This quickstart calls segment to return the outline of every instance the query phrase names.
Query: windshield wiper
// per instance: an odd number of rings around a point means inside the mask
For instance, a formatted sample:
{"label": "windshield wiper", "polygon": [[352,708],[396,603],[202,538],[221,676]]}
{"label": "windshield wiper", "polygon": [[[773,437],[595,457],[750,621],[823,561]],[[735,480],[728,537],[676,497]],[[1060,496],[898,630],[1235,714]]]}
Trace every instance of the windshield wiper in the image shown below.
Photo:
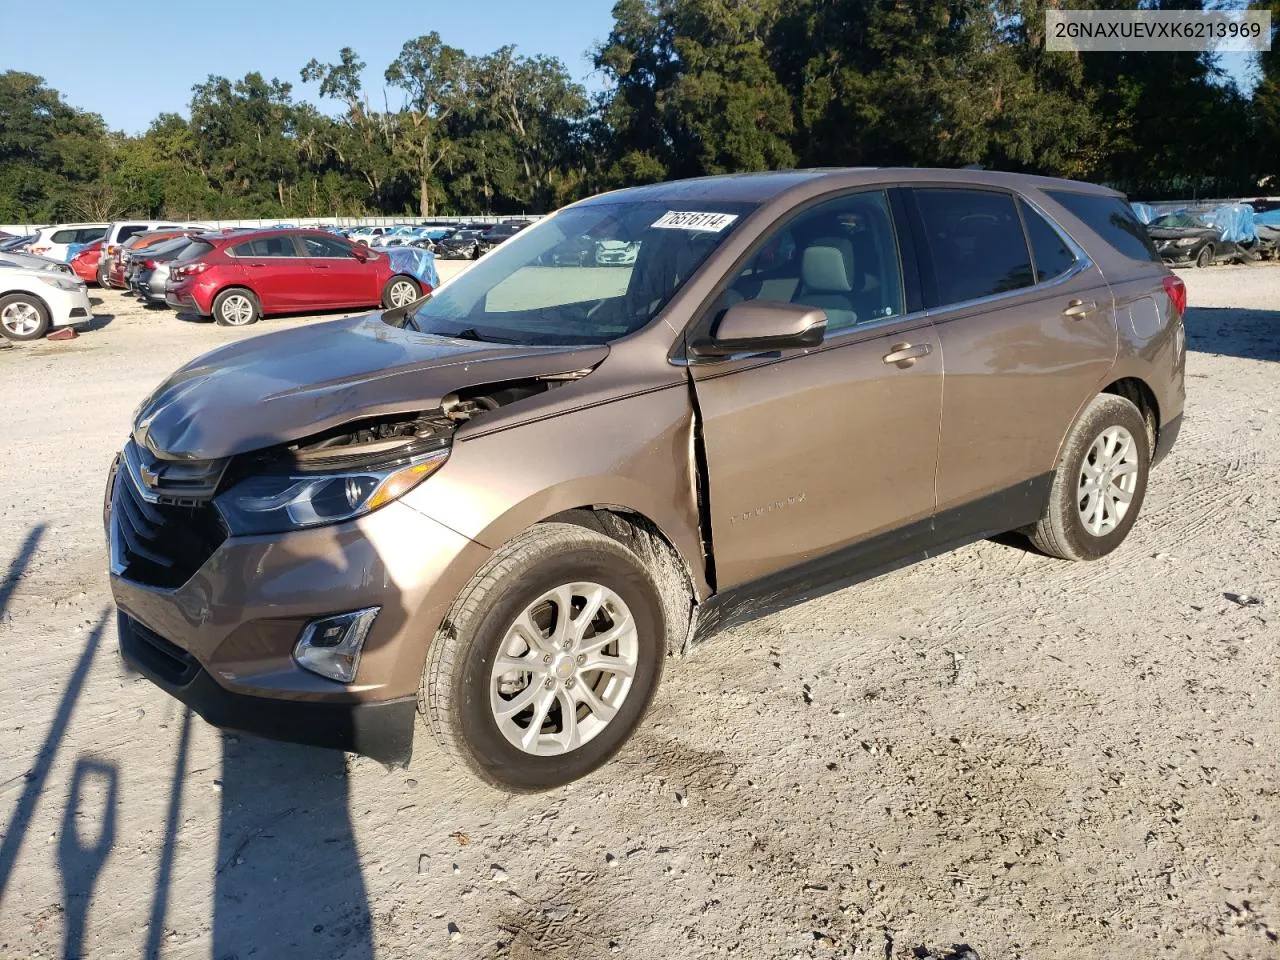
{"label": "windshield wiper", "polygon": [[522,342],[516,339],[504,338],[482,335],[474,328],[467,328],[459,332],[445,335],[458,339],[462,339],[473,340],[481,342],[489,342],[513,344],[517,344]]}

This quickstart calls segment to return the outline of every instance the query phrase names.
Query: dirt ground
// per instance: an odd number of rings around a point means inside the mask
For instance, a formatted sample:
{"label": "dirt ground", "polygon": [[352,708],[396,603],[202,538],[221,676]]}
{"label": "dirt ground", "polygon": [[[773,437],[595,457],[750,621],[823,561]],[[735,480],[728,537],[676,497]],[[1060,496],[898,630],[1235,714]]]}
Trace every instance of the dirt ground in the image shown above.
{"label": "dirt ground", "polygon": [[1280,266],[1191,270],[1187,423],[1170,459],[1154,474],[1142,516],[1122,550],[1096,565],[1070,565],[988,541],[727,632],[668,670],[651,716],[617,760],[589,779],[549,795],[508,798],[446,767],[422,730],[410,769],[388,771],[373,761],[220,733],[120,666],[106,581],[100,498],[105,472],[139,401],[173,367],[218,344],[307,319],[270,320],[246,332],[189,322],[103,292],[94,328],[73,341],[0,349],[0,827],[0,957],[331,958],[770,958],[863,956],[895,960],[967,943],[983,958],[1277,957],[1280,928],[1280,613]]}

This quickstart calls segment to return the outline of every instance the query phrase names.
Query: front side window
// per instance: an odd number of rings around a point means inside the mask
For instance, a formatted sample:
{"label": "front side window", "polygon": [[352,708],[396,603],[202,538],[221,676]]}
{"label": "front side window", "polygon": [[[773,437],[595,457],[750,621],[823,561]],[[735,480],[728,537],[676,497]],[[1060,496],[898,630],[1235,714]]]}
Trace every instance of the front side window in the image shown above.
{"label": "front side window", "polygon": [[349,258],[353,256],[349,247],[340,241],[332,238],[315,235],[300,235],[299,238],[305,255],[309,257],[326,258]]}
{"label": "front side window", "polygon": [[[425,300],[409,320],[420,332],[529,345],[606,343],[636,331],[648,323],[755,206],[747,203],[704,202],[683,210],[660,200],[601,203],[569,208],[519,232],[484,259]],[[595,250],[614,240],[634,253],[616,263],[596,263]]]}
{"label": "front side window", "polygon": [[904,314],[905,310],[898,249],[886,193],[878,190],[848,195],[822,203],[792,218],[768,237],[717,302],[714,313],[743,301],[766,301],[821,307],[827,314],[827,334],[865,323]]}
{"label": "front side window", "polygon": [[1160,256],[1151,241],[1144,226],[1127,202],[1116,196],[1052,190],[1044,192],[1083,222],[1117,252],[1133,260],[1160,262]]}
{"label": "front side window", "polygon": [[1073,267],[1077,258],[1058,231],[1038,213],[1023,201],[1019,199],[1019,205],[1031,245],[1037,284],[1053,279],[1065,273]]}
{"label": "front side window", "polygon": [[1013,198],[1009,194],[968,189],[918,188],[913,190],[937,287],[934,306],[964,302],[1027,287],[1035,282],[1030,253]]}

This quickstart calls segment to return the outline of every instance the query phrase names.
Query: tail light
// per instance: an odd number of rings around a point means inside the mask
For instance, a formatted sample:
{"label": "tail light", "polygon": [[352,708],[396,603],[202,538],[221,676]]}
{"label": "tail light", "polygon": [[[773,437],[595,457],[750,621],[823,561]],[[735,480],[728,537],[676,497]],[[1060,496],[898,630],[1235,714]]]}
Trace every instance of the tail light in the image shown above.
{"label": "tail light", "polygon": [[202,273],[208,268],[208,264],[200,261],[196,261],[179,267],[172,268],[170,275],[172,279],[182,279]]}
{"label": "tail light", "polygon": [[153,259],[146,259],[143,264],[144,269],[154,270],[157,266],[157,262]]}
{"label": "tail light", "polygon": [[29,252],[36,255],[42,255],[51,248],[47,246],[41,246],[39,247],[32,247]]}
{"label": "tail light", "polygon": [[1187,302],[1187,294],[1185,284],[1181,278],[1174,275],[1168,275],[1163,278],[1163,286],[1170,299],[1173,308],[1180,319],[1185,313]]}

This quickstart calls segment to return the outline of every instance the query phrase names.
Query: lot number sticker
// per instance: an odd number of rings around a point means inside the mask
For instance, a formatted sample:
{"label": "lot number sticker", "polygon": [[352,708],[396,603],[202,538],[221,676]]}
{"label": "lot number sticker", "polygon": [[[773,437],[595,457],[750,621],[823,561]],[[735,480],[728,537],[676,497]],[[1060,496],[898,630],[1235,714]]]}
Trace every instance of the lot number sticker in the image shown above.
{"label": "lot number sticker", "polygon": [[732,214],[701,212],[687,212],[669,211],[652,224],[653,228],[719,232],[734,222],[738,217]]}

